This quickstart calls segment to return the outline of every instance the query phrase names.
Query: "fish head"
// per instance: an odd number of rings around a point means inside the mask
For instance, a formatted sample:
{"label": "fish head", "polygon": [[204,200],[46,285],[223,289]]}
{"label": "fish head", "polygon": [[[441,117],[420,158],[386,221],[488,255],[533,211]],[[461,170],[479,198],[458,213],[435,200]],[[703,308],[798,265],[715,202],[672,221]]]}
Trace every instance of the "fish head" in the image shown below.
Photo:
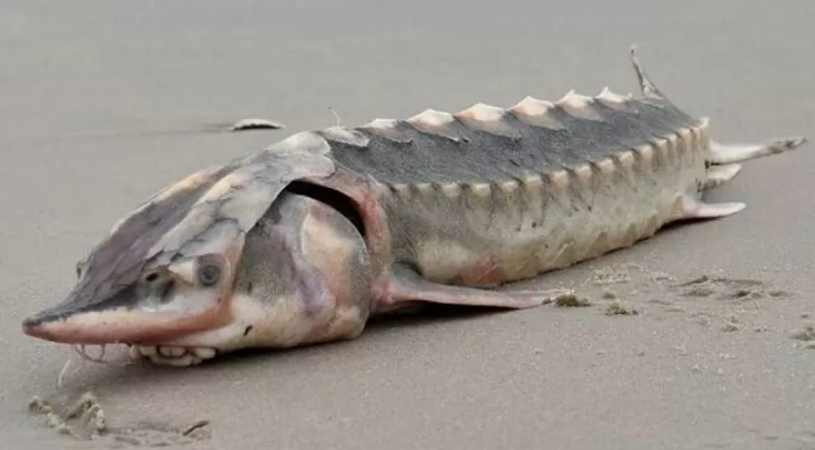
{"label": "fish head", "polygon": [[[225,344],[224,332],[253,319],[265,325],[275,322],[268,316],[294,310],[315,316],[313,305],[335,305],[338,298],[345,298],[342,278],[350,271],[364,272],[364,242],[322,239],[333,226],[353,234],[352,225],[338,212],[317,200],[283,194],[285,189],[296,179],[327,177],[335,170],[332,161],[313,147],[307,151],[266,152],[226,166],[199,172],[159,192],[120,222],[76,268],[79,279],[71,292],[60,302],[24,319],[22,327],[26,335],[58,343],[155,345],[209,339],[209,344]],[[357,259],[346,265],[336,264],[337,253],[324,248],[333,245],[345,245]],[[319,313],[330,312],[330,307],[320,306]],[[280,207],[297,214],[282,214]]]}
{"label": "fish head", "polygon": [[178,260],[169,264],[146,264],[131,281],[112,290],[106,296],[95,296],[92,283],[83,277],[63,302],[32,315],[23,321],[23,332],[30,336],[58,343],[75,344],[100,344],[161,342],[184,335],[218,328],[228,322],[228,305],[231,293],[230,286],[234,283],[236,259],[227,254],[210,253]]}
{"label": "fish head", "polygon": [[[177,226],[185,220],[185,215],[208,185],[200,174],[195,174],[199,179],[194,182],[187,178],[152,198],[116,225],[88,256],[76,265],[77,282],[65,298],[54,306],[50,306],[26,318],[23,322],[23,332],[31,336],[59,343],[78,344],[98,344],[158,340],[174,335],[216,326],[223,318],[217,308],[227,297],[230,283],[234,283],[235,267],[239,260],[243,237],[238,232],[227,236],[221,226],[222,248],[195,252],[175,251],[162,251],[162,240],[178,231]],[[197,246],[196,250],[204,250],[204,246]]]}

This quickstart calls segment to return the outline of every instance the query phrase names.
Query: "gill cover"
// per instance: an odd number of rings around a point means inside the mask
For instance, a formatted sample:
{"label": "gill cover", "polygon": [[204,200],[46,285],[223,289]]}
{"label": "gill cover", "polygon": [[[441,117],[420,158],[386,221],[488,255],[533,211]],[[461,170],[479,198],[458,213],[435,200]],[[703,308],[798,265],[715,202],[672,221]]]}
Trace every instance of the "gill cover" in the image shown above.
{"label": "gill cover", "polygon": [[[25,319],[23,326],[25,333],[52,340],[63,340],[58,336],[45,336],[37,330],[40,325],[69,318],[80,313],[133,308],[138,300],[137,286],[147,273],[165,273],[172,263],[176,276],[183,276],[185,261],[213,259],[227,260],[235,268],[241,253],[246,234],[264,214],[280,193],[290,182],[302,178],[318,178],[330,176],[336,168],[327,155],[330,149],[328,143],[316,133],[304,132],[294,135],[266,149],[223,166],[199,171],[159,191],[115,225],[108,236],[93,248],[88,257],[77,265],[79,280],[71,292],[59,303]],[[233,283],[234,274],[224,275],[224,282]]]}

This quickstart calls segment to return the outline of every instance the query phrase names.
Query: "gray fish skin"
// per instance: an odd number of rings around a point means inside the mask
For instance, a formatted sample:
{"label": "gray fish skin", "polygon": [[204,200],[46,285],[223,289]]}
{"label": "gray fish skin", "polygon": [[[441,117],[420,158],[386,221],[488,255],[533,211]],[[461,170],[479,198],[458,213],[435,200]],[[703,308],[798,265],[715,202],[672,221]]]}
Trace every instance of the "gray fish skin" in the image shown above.
{"label": "gray fish skin", "polygon": [[[561,291],[548,290],[511,297],[483,289],[530,278],[618,250],[654,235],[662,227],[676,221],[721,218],[744,209],[744,203],[704,204],[703,191],[734,178],[742,167],[734,162],[792,150],[807,141],[799,137],[774,139],[762,144],[724,145],[711,140],[708,118],[691,117],[664,96],[644,72],[632,49],[632,62],[640,82],[643,97],[620,96],[605,89],[599,96],[587,97],[571,92],[555,103],[529,98],[507,109],[480,104],[454,114],[429,109],[407,120],[377,120],[352,130],[337,128],[316,132],[328,141],[342,181],[328,180],[322,183],[356,197],[359,204],[367,203],[355,190],[346,187],[347,180],[370,179],[366,193],[381,211],[366,210],[362,215],[383,217],[374,226],[388,236],[382,249],[384,270],[398,269],[384,278],[403,281],[380,296],[375,311],[388,311],[412,300],[518,308],[540,305]],[[404,283],[406,277],[416,282]]]}
{"label": "gray fish skin", "polygon": [[437,303],[522,309],[547,303],[562,290],[507,291],[496,287],[527,279],[631,246],[673,222],[727,217],[744,209],[745,203],[705,204],[704,192],[737,176],[743,161],[793,150],[807,141],[803,137],[777,138],[763,143],[723,144],[712,139],[708,119],[693,117],[674,105],[645,74],[632,48],[631,59],[643,95],[620,96],[606,89],[592,98],[571,92],[554,103],[528,97],[509,109],[479,104],[453,114],[430,109],[405,120],[379,119],[358,127],[337,127],[298,133],[257,154],[183,180],[167,188],[123,220],[78,267],[80,280],[66,300],[25,320],[23,328],[31,336],[69,344],[128,343],[136,354],[158,364],[182,366],[196,364],[217,354],[252,347],[288,347],[359,337],[371,316],[422,304]]}

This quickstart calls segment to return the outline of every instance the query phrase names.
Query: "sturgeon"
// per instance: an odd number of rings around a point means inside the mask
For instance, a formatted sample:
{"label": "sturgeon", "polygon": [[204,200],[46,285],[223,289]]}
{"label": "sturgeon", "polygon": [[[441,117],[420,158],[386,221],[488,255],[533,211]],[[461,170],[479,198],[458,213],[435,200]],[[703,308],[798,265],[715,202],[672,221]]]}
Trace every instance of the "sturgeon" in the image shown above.
{"label": "sturgeon", "polygon": [[740,162],[795,149],[807,140],[802,137],[779,138],[753,144],[722,144],[711,138],[708,118],[691,116],[672,103],[646,75],[632,45],[630,58],[642,95],[618,95],[607,89],[592,97],[570,92],[555,103],[528,97],[508,109],[479,103],[454,114],[430,109],[407,119],[377,119],[360,127],[334,127],[297,133],[267,148],[224,165],[201,170],[161,190],[120,221],[77,267],[78,283],[62,301],[23,320],[26,335],[58,343],[81,345],[128,344],[137,356],[161,365],[190,366],[227,352],[251,348],[283,348],[358,338],[372,316],[429,303],[521,309],[542,305],[563,291],[552,289],[513,291],[502,287],[618,250],[650,237],[667,223],[727,217],[746,208],[742,202],[710,203],[703,200],[705,191],[733,179],[741,170]]}

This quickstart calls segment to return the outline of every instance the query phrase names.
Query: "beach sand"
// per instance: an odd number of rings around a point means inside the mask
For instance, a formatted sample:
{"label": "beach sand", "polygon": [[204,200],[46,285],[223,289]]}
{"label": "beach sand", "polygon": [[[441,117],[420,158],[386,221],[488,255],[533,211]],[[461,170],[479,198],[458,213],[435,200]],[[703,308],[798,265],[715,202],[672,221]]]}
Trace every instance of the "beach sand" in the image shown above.
{"label": "beach sand", "polygon": [[[626,52],[635,41],[649,75],[672,100],[693,114],[710,117],[714,137],[728,143],[799,134],[815,139],[814,2],[649,2],[644,0],[547,2],[526,1],[304,2],[52,2],[15,0],[0,5],[0,282],[1,291],[0,446],[10,449],[132,448],[161,445],[193,449],[687,449],[815,449],[815,349],[805,328],[815,323],[815,245],[814,144],[795,152],[750,162],[734,181],[709,193],[711,201],[745,201],[748,209],[727,219],[676,226],[633,248],[539,278],[532,284],[572,287],[592,302],[590,307],[547,307],[515,312],[453,312],[374,323],[358,341],[286,351],[240,355],[186,370],[73,363],[58,390],[55,381],[71,351],[21,334],[24,316],[62,299],[75,282],[74,265],[123,216],[160,187],[204,166],[227,162],[299,131],[334,125],[333,108],[347,126],[379,117],[407,117],[427,108],[456,111],[478,102],[509,106],[529,95],[554,101],[570,89],[593,96],[606,86],[624,94],[638,89]],[[61,434],[27,407],[34,395],[64,406],[89,391],[95,395],[108,427],[99,439],[88,441]],[[234,133],[212,131],[251,116],[285,123],[285,130]]]}

